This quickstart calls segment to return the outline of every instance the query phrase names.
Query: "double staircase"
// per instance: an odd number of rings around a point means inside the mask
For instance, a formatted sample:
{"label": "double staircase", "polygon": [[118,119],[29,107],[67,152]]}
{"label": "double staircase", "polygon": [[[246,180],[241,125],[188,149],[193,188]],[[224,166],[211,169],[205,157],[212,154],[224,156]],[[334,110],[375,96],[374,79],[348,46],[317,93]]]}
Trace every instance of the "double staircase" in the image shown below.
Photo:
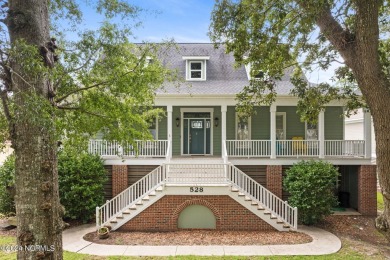
{"label": "double staircase", "polygon": [[160,166],[112,199],[108,201],[102,206],[96,208],[96,222],[97,228],[109,225],[114,231],[139,214],[164,196],[171,194],[175,188],[184,186],[191,187],[211,187],[218,188],[218,195],[227,195],[236,201],[279,231],[297,230],[297,209],[290,206],[287,202],[283,201],[236,167],[230,163],[216,162],[203,162],[181,163],[174,163],[164,164]]}

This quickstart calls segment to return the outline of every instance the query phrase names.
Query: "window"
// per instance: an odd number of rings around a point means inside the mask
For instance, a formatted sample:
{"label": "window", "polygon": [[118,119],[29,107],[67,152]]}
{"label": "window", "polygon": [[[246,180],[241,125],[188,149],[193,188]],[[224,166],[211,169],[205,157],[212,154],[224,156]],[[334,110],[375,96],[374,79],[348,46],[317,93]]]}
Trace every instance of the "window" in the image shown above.
{"label": "window", "polygon": [[154,140],[158,140],[158,122],[157,118],[153,118],[150,123],[149,128],[149,130],[148,128],[150,134],[152,135],[153,139]]}
{"label": "window", "polygon": [[193,81],[202,81],[206,80],[206,61],[209,60],[209,56],[184,56],[183,59],[186,60],[186,80]]}
{"label": "window", "polygon": [[276,139],[279,140],[285,140],[286,138],[286,113],[284,112],[277,112],[276,115]]}
{"label": "window", "polygon": [[318,125],[316,124],[311,124],[306,122],[306,140],[318,140]]}
{"label": "window", "polygon": [[250,127],[251,129],[250,123],[251,119],[250,117],[248,118],[240,117],[237,113],[236,115],[236,140],[250,140],[251,136]]}

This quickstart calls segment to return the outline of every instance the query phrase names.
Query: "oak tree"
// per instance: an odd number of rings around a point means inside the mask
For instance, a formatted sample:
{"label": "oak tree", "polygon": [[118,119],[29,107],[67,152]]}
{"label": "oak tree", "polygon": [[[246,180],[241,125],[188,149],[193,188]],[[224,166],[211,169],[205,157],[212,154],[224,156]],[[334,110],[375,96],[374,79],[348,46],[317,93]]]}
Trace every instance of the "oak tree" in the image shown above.
{"label": "oak tree", "polygon": [[[156,55],[162,55],[164,50],[152,44],[135,45],[130,43],[128,38],[132,26],[137,23],[136,19],[139,9],[121,0],[78,1],[48,0],[2,0],[0,35],[0,93],[2,104],[0,111],[0,141],[11,140],[16,156],[15,182],[16,194],[15,198],[17,222],[17,243],[23,250],[18,251],[18,259],[62,259],[62,217],[64,210],[60,203],[58,193],[57,152],[59,142],[65,140],[73,145],[83,146],[87,140],[101,130],[104,138],[132,142],[136,139],[151,138],[147,133],[149,119],[162,112],[152,108],[155,90],[166,80],[173,78],[174,74],[164,68],[156,59]],[[95,19],[101,19],[101,27],[92,29],[83,24],[83,17],[79,7],[80,3],[94,9]],[[39,245],[33,250],[27,250],[28,246]]]}
{"label": "oak tree", "polygon": [[[390,75],[389,0],[320,0],[316,1],[294,0],[217,0],[212,15],[212,23],[210,27],[210,37],[215,42],[225,43],[228,52],[233,52],[238,64],[252,64],[252,75],[257,75],[260,71],[264,72],[264,76],[251,82],[238,96],[242,112],[250,113],[253,104],[270,103],[275,99],[274,79],[281,78],[286,68],[295,67],[295,72],[291,81],[296,87],[292,93],[299,97],[298,107],[302,120],[315,122],[319,112],[329,100],[338,99],[347,100],[346,105],[350,110],[360,106],[367,106],[371,111],[376,137],[377,171],[384,198],[384,212],[376,220],[377,227],[383,230],[389,230],[390,226],[390,112]],[[342,66],[335,71],[336,84],[321,83],[317,85],[309,85],[302,74],[302,68],[309,70],[315,68],[328,69],[332,62],[338,62]]]}

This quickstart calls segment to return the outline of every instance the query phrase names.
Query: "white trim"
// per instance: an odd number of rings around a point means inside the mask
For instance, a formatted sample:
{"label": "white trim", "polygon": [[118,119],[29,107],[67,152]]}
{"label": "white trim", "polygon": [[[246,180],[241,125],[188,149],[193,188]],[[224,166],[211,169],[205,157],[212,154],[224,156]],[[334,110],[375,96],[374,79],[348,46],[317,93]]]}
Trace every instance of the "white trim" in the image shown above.
{"label": "white trim", "polygon": [[185,60],[209,60],[210,58],[210,56],[183,56],[182,59]]}
{"label": "white trim", "polygon": [[276,117],[279,116],[283,116],[283,139],[279,139],[282,140],[286,140],[286,112],[276,112],[275,123],[275,134],[276,132]]}
{"label": "white trim", "polygon": [[181,135],[180,140],[180,151],[181,156],[191,156],[191,154],[185,154],[183,153],[184,135],[184,130],[183,126],[184,120],[184,113],[210,113],[210,124],[211,122],[210,131],[210,154],[203,154],[206,155],[212,156],[213,154],[213,138],[214,118],[214,108],[180,108],[180,131]]}

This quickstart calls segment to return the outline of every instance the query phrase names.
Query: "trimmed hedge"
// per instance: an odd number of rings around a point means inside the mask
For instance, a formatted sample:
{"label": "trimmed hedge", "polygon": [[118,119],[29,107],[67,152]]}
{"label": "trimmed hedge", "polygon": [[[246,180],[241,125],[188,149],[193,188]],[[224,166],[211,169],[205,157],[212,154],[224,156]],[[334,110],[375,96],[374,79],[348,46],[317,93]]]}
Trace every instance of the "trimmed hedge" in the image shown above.
{"label": "trimmed hedge", "polygon": [[337,206],[338,202],[335,192],[337,182],[339,174],[338,169],[328,162],[310,160],[312,161],[302,161],[294,165],[286,171],[287,175],[283,183],[290,196],[288,200],[290,205],[298,208],[298,218],[301,223],[308,225],[314,224],[321,220],[326,216],[331,214],[332,207]]}

